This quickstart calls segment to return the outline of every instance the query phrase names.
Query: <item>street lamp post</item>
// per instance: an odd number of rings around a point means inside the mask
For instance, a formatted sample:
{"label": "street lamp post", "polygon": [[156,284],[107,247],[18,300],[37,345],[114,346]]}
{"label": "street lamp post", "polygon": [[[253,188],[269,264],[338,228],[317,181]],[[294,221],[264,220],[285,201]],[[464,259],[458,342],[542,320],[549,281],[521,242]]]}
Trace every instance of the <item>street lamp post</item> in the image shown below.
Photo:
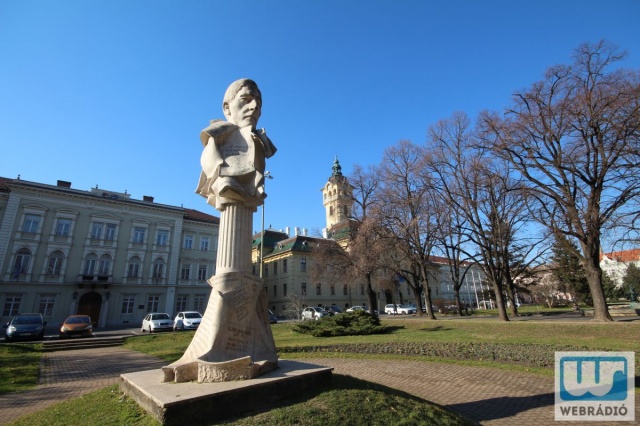
{"label": "street lamp post", "polygon": [[[265,234],[264,236],[265,230],[264,226],[265,212],[265,207],[266,201],[263,201],[262,208],[262,222],[261,226],[262,230],[261,232],[260,255],[260,263],[259,278],[263,278],[264,263],[263,259],[264,249],[264,240]],[[273,179],[273,177],[269,171],[265,171],[264,176],[264,182],[263,186],[266,194],[266,179]]]}

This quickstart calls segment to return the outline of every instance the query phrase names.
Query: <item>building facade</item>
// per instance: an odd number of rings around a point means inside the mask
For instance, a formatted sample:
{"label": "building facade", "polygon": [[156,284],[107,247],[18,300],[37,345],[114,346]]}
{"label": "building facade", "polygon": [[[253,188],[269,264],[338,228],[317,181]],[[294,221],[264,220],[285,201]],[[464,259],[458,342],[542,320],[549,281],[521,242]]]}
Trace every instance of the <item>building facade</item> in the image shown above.
{"label": "building facade", "polygon": [[73,189],[70,182],[59,181],[54,185],[0,177],[0,322],[6,322],[18,312],[39,312],[44,315],[50,330],[71,314],[89,314],[96,327],[138,325],[147,312],[166,312],[172,315],[181,310],[197,310],[203,313],[211,290],[206,281],[214,273],[219,224],[219,218],[194,210],[155,203],[153,197],[144,196],[142,200],[133,199],[129,194],[93,188],[89,191]]}
{"label": "building facade", "polygon": [[631,250],[626,250],[607,253],[603,253],[600,257],[600,267],[612,280],[615,284],[617,288],[623,287],[623,280],[626,275],[628,266],[631,264],[635,264],[636,266],[640,266],[640,249],[629,249]]}

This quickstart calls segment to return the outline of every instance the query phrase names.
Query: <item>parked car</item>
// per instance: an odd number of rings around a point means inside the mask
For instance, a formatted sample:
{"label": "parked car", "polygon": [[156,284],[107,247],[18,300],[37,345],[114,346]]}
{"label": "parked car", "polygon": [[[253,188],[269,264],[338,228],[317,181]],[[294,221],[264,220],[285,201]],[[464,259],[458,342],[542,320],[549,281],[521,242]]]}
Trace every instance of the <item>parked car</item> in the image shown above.
{"label": "parked car", "polygon": [[269,320],[270,324],[276,324],[278,322],[277,318],[273,312],[269,310],[268,309]]}
{"label": "parked car", "polygon": [[349,308],[348,307],[347,312],[364,311],[368,311],[368,310],[361,306],[353,306]]}
{"label": "parked car", "polygon": [[408,304],[386,304],[385,307],[385,313],[390,315],[397,314],[407,315],[416,313],[416,309],[412,306]]}
{"label": "parked car", "polygon": [[177,314],[174,320],[173,327],[174,330],[188,330],[197,329],[201,322],[202,316],[199,312],[195,311],[184,311]]}
{"label": "parked car", "polygon": [[303,309],[302,314],[302,321],[309,320],[318,320],[323,317],[329,315],[329,313],[321,307],[308,307]]}
{"label": "parked car", "polygon": [[332,315],[339,314],[343,312],[341,308],[335,305],[330,306],[326,307],[325,306],[325,310],[331,314],[329,315]]}
{"label": "parked car", "polygon": [[93,331],[91,317],[87,315],[73,315],[66,318],[66,319],[62,324],[59,333],[59,338],[78,337],[93,337]]}
{"label": "parked car", "polygon": [[11,341],[17,339],[44,339],[44,329],[46,325],[46,320],[45,322],[41,313],[25,313],[14,316],[12,320],[2,327],[5,328],[6,341]]}
{"label": "parked car", "polygon": [[150,333],[157,331],[169,331],[173,329],[174,322],[167,313],[149,313],[143,318],[141,330],[143,332],[147,331]]}

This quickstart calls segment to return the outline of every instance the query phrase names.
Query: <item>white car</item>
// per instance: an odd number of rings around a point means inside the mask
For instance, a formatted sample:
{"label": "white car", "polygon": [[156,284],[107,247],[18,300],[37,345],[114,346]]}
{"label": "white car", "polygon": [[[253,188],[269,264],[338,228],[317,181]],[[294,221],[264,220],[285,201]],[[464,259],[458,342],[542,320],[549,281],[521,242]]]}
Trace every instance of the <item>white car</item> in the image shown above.
{"label": "white car", "polygon": [[197,329],[201,322],[202,316],[199,312],[195,311],[184,311],[177,314],[174,320],[173,330],[190,330]]}
{"label": "white car", "polygon": [[416,313],[416,309],[412,306],[407,304],[400,305],[388,304],[385,307],[385,313],[391,315],[398,314],[407,315]]}
{"label": "white car", "polygon": [[148,313],[144,318],[142,322],[142,326],[141,331],[144,332],[149,331],[147,332],[151,333],[158,331],[172,331],[174,323],[173,321],[167,313]]}
{"label": "white car", "polygon": [[301,317],[302,321],[309,320],[318,320],[323,317],[329,315],[329,313],[321,307],[308,307],[303,309]]}

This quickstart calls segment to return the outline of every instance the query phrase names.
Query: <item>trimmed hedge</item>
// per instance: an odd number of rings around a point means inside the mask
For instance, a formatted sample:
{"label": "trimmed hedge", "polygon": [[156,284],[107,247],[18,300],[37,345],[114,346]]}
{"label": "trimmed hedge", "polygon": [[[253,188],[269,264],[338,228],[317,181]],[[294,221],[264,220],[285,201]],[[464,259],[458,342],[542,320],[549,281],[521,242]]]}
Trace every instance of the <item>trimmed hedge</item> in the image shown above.
{"label": "trimmed hedge", "polygon": [[295,347],[281,347],[276,349],[279,353],[314,352],[374,354],[391,354],[409,356],[419,356],[448,358],[464,360],[493,361],[505,363],[515,363],[523,365],[538,367],[553,367],[555,362],[555,351],[579,351],[594,350],[584,347],[547,345],[519,344],[471,343],[357,343],[355,344],[342,344]]}
{"label": "trimmed hedge", "polygon": [[307,321],[296,324],[292,327],[292,331],[303,334],[309,334],[315,337],[329,337],[359,335],[381,334],[388,333],[398,327],[382,326],[378,317],[363,311],[355,311],[337,315],[324,317],[317,321]]}

